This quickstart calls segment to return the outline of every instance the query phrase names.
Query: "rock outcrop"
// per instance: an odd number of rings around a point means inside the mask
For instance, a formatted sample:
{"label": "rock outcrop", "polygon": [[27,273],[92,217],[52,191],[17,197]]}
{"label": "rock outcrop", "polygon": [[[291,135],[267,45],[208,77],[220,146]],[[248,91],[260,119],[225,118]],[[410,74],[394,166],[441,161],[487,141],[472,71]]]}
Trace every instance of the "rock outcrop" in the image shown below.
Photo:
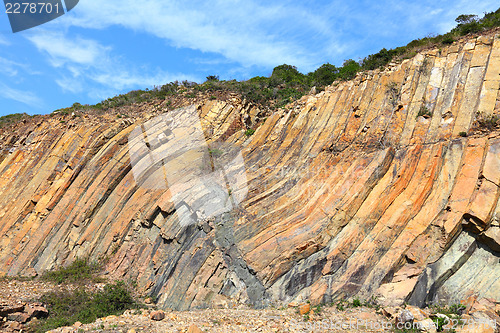
{"label": "rock outcrop", "polygon": [[[41,272],[70,262],[77,257],[108,258],[106,270],[111,277],[136,280],[143,291],[152,294],[162,308],[183,309],[224,306],[241,301],[262,307],[271,303],[310,300],[314,304],[352,296],[367,299],[374,296],[384,303],[397,306],[406,301],[421,306],[437,301],[456,302],[471,296],[500,300],[500,188],[500,131],[475,131],[476,120],[500,114],[500,34],[461,40],[448,47],[424,51],[382,71],[364,72],[351,81],[335,84],[316,95],[308,95],[296,103],[264,117],[258,108],[236,98],[225,101],[206,99],[195,103],[209,145],[224,157],[226,144],[241,149],[245,167],[245,193],[230,210],[206,217],[192,205],[172,205],[169,189],[145,185],[136,179],[130,160],[129,137],[135,128],[166,112],[166,103],[150,106],[133,118],[114,118],[108,115],[76,117],[48,116],[1,130],[0,181],[0,274],[12,276]],[[177,165],[151,164],[148,174],[184,170]],[[190,202],[197,203],[207,195],[206,190],[187,186]],[[193,163],[210,163],[205,153],[193,154]],[[182,223],[180,216],[193,215],[195,223]],[[254,134],[245,133],[245,125],[257,128]],[[186,143],[191,133],[185,129]],[[149,149],[164,149],[161,144]],[[229,190],[228,198],[237,196]]]}

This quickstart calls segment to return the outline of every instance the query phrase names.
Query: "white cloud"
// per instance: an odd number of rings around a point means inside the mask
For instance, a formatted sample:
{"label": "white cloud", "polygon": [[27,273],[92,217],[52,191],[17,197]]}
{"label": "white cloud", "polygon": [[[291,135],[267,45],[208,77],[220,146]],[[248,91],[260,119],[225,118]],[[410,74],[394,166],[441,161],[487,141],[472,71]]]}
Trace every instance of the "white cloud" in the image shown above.
{"label": "white cloud", "polygon": [[65,92],[75,93],[80,93],[84,91],[84,88],[82,80],[77,78],[73,77],[64,76],[64,77],[56,79],[55,81],[60,88]]}
{"label": "white cloud", "polygon": [[[162,39],[172,47],[197,50],[203,52],[192,56],[191,62],[205,68],[224,66],[226,74],[242,76],[256,72],[254,66],[269,68],[285,63],[295,65],[303,72],[313,70],[326,61],[340,66],[344,59],[362,57],[381,49],[399,46],[430,33],[442,33],[450,28],[450,23],[459,14],[468,12],[475,6],[479,11],[488,10],[495,2],[488,0],[477,6],[467,0],[437,2],[428,0],[417,2],[406,0],[388,0],[380,2],[331,0],[312,3],[285,1],[279,3],[262,0],[215,0],[210,2],[198,0],[187,1],[173,0],[156,1],[116,0],[88,0],[80,2],[74,10],[59,19],[49,23],[59,33],[50,33],[34,30],[34,35],[25,35],[40,51],[48,55],[51,65],[62,71],[55,82],[66,91],[74,93],[86,91],[89,96],[102,95],[102,92],[117,92],[125,89],[155,85],[174,80],[198,80],[203,79],[146,67],[139,68],[136,64],[127,63],[126,55],[115,55],[113,48],[88,38],[72,36],[68,33],[78,27],[89,29],[105,29],[115,25],[139,33],[146,33]],[[127,36],[120,32],[115,36]]]}
{"label": "white cloud", "polygon": [[10,45],[10,41],[5,37],[0,34],[0,45]]}
{"label": "white cloud", "polygon": [[99,59],[100,61],[107,58],[110,48],[102,45],[95,41],[78,37],[74,39],[69,39],[61,32],[49,32],[43,31],[42,33],[29,35],[27,37],[39,50],[47,53],[50,57],[52,65],[58,67],[63,65],[68,62],[83,65],[92,65]]}
{"label": "white cloud", "polygon": [[18,73],[18,68],[23,65],[18,63],[2,57],[0,57],[0,73],[6,74],[7,75],[11,77],[16,76]]}
{"label": "white cloud", "polygon": [[[316,64],[318,55],[327,47],[330,55],[337,55],[342,51],[342,47],[336,40],[336,35],[328,16],[316,15],[312,9],[290,4],[273,5],[268,3],[264,4],[249,0],[219,1],[169,1],[141,2],[134,0],[110,0],[105,2],[96,0],[81,1],[75,14],[63,19],[64,24],[88,28],[105,28],[115,24],[137,31],[146,32],[168,41],[171,46],[220,54],[231,61],[239,63],[244,66],[274,66],[278,64],[287,63],[310,69]],[[319,42],[316,48],[311,48],[306,42],[314,39]]]}
{"label": "white cloud", "polygon": [[122,0],[88,0],[80,3],[72,15],[68,15],[59,22],[68,26],[102,29],[115,25],[139,32],[145,32],[165,40],[172,46],[214,53],[241,67],[259,66],[269,68],[285,63],[295,65],[302,71],[309,71],[326,62],[341,64],[345,58],[363,56],[367,49],[375,53],[383,47],[391,48],[432,33],[443,33],[453,26],[455,16],[473,9],[480,11],[495,8],[493,0],[484,1],[479,5],[469,0],[452,1],[448,0],[439,2],[427,0],[417,2],[406,0],[388,0],[376,2],[362,1],[343,1],[339,0],[308,2],[249,0],[182,1],[178,0],[150,1]]}
{"label": "white cloud", "polygon": [[8,59],[0,56],[0,73],[4,74],[8,76],[13,80],[18,82],[23,81],[23,75],[18,75],[21,73],[26,73],[30,75],[39,75],[40,72],[32,70],[29,64],[19,62]]}
{"label": "white cloud", "polygon": [[[162,83],[166,83],[175,80],[173,75],[164,73],[160,73],[156,75],[151,76],[131,73],[127,72],[119,72],[115,73],[111,72],[102,72],[91,76],[93,80],[104,85],[108,85],[120,90],[130,87],[136,86],[140,86],[144,87],[158,85]],[[187,76],[182,74],[180,75],[176,75],[175,79],[180,80],[192,80],[192,77]]]}
{"label": "white cloud", "polygon": [[39,51],[47,54],[51,65],[59,70],[60,77],[55,79],[56,84],[65,92],[76,93],[86,92],[90,97],[101,96],[103,90],[109,92],[105,97],[139,86],[144,87],[163,84],[175,80],[196,80],[191,76],[181,74],[173,75],[160,70],[154,70],[154,74],[148,74],[153,71],[144,67],[140,68],[130,66],[120,57],[113,54],[111,47],[105,46],[94,40],[78,36],[71,38],[63,32],[54,33],[41,30],[33,34],[27,35],[27,39],[33,43]]}
{"label": "white cloud", "polygon": [[14,100],[25,104],[29,106],[39,108],[43,106],[43,101],[37,96],[31,92],[15,89],[8,86],[1,82],[0,83],[0,96],[4,98]]}
{"label": "white cloud", "polygon": [[489,12],[498,8],[498,0],[490,1],[492,0],[478,2],[474,2],[467,0],[461,0],[452,3],[454,4],[444,13],[445,21],[436,23],[439,29],[438,33],[443,33],[447,32],[456,26],[455,20],[459,15],[464,14],[474,14],[482,17],[485,12]]}

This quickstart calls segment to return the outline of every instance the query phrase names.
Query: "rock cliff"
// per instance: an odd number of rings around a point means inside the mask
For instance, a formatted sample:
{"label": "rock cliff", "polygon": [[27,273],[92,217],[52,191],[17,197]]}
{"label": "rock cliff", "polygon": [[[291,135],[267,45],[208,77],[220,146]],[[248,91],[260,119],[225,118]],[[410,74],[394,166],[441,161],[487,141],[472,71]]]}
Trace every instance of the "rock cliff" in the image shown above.
{"label": "rock cliff", "polygon": [[[183,106],[194,102],[211,155],[226,155],[228,145],[239,149],[245,165],[245,188],[231,208],[209,217],[192,207],[206,199],[207,189],[186,186],[184,199],[193,205],[172,205],[172,192],[161,186],[146,186],[134,176],[129,139],[135,130],[173,109],[163,101],[136,106],[132,116],[119,118],[114,114],[44,115],[0,130],[0,275],[29,275],[69,263],[77,257],[106,258],[107,276],[136,282],[142,291],[155,296],[162,308],[184,309],[223,306],[242,301],[257,306],[309,299],[314,303],[328,302],[342,297],[377,298],[383,303],[397,305],[405,301],[420,306],[436,301],[457,302],[470,296],[500,300],[500,132],[492,126],[487,130],[480,126],[500,114],[500,35],[492,34],[458,41],[448,47],[427,50],[385,69],[359,74],[354,80],[335,84],[320,93],[306,96],[284,109],[265,115],[256,107],[235,97],[226,100],[200,99],[183,101]],[[149,176],[165,169],[173,175],[186,166],[151,164]],[[211,162],[203,152],[191,156],[195,165]],[[195,223],[181,223],[186,211]],[[254,135],[245,131],[246,125],[257,129]],[[191,141],[189,127],[184,132],[186,142]],[[229,190],[228,198],[238,197]]]}

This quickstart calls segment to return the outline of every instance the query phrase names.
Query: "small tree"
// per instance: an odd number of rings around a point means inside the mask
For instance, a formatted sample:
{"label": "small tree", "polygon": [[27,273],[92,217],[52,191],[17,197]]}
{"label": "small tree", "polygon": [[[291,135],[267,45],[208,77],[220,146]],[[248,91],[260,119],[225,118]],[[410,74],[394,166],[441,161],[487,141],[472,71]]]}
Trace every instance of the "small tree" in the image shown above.
{"label": "small tree", "polygon": [[206,77],[206,81],[219,81],[219,76],[217,75],[210,75]]}
{"label": "small tree", "polygon": [[478,17],[477,15],[469,14],[461,14],[463,15],[459,15],[455,20],[459,25],[468,24],[472,23],[477,21]]}
{"label": "small tree", "polygon": [[326,63],[321,66],[313,72],[308,75],[312,76],[313,82],[314,85],[323,86],[325,86],[333,83],[338,77],[339,69],[335,66],[328,63]]}
{"label": "small tree", "polygon": [[274,68],[271,77],[271,81],[276,81],[275,84],[278,83],[278,84],[282,83],[291,84],[289,83],[302,84],[305,79],[305,75],[299,72],[296,67],[291,65],[284,64]]}
{"label": "small tree", "polygon": [[339,69],[339,73],[340,79],[344,80],[348,80],[353,79],[356,75],[356,74],[361,68],[360,64],[355,61],[351,59],[349,59],[344,61],[343,66]]}

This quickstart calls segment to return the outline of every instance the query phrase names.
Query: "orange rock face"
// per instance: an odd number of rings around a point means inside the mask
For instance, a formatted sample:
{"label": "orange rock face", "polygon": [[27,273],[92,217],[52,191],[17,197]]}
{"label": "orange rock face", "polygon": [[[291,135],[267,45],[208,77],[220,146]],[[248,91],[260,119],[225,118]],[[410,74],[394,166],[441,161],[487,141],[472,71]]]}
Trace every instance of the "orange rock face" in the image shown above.
{"label": "orange rock face", "polygon": [[[131,153],[130,135],[166,112],[166,105],[144,108],[150,114],[124,119],[82,117],[61,122],[58,116],[45,116],[33,122],[0,129],[0,275],[34,274],[68,263],[78,257],[110,257],[106,269],[115,278],[136,280],[142,291],[154,297],[162,308],[184,309],[210,307],[228,307],[241,302],[263,307],[273,302],[311,301],[313,305],[353,296],[363,299],[378,297],[379,301],[395,306],[407,301],[419,305],[442,300],[456,303],[471,296],[500,300],[499,228],[500,210],[500,133],[496,131],[474,135],[472,126],[478,116],[499,114],[500,93],[500,36],[494,36],[491,42],[472,39],[441,50],[429,50],[382,71],[360,74],[356,79],[331,86],[317,95],[304,97],[289,108],[279,110],[258,123],[258,108],[236,99],[226,101],[206,100],[196,105],[208,151],[193,149],[179,157],[180,146],[193,141],[194,126],[169,131],[169,127],[150,127],[158,139]],[[212,180],[239,184],[217,195],[225,201],[216,215],[209,212],[222,203],[212,200],[213,184],[185,177],[191,172],[198,175],[209,169]],[[244,124],[250,121],[261,124],[252,136],[245,135]],[[228,148],[235,147],[245,165],[243,174],[234,162],[239,157]],[[169,154],[168,161],[154,160],[158,150]],[[134,163],[144,170],[143,179],[134,174]],[[156,182],[166,175],[168,187]],[[172,186],[171,180],[189,180]],[[166,140],[175,134],[177,144]],[[430,116],[418,115],[428,109]]]}

